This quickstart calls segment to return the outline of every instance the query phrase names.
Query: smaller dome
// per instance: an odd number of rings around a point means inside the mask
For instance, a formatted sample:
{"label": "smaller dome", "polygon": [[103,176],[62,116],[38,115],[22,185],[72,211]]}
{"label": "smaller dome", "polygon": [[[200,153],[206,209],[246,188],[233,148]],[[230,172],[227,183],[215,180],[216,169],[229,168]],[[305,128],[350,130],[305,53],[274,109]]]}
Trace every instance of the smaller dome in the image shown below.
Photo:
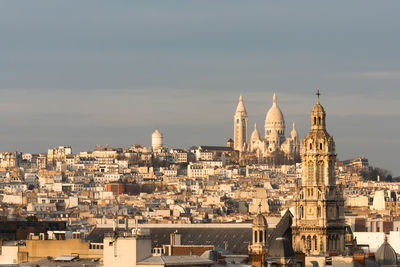
{"label": "smaller dome", "polygon": [[313,107],[312,113],[324,113],[325,115],[325,111],[323,107],[319,103],[317,104]]}
{"label": "smaller dome", "polygon": [[259,213],[253,221],[253,225],[256,226],[267,226],[267,224],[268,226],[267,221],[264,216],[260,213]]}
{"label": "smaller dome", "polygon": [[257,128],[257,124],[255,122],[254,126],[254,130],[251,136],[251,140],[253,141],[260,140],[260,136],[259,132]]}
{"label": "smaller dome", "polygon": [[153,138],[157,137],[162,138],[163,135],[162,134],[157,128],[153,133],[152,136]]}
{"label": "smaller dome", "polygon": [[292,137],[290,138],[298,137],[298,134],[295,128],[295,124],[293,121],[293,126],[290,136]]}
{"label": "smaller dome", "polygon": [[389,265],[387,266],[397,265],[397,256],[395,251],[392,247],[387,241],[386,237],[385,240],[383,244],[379,247],[375,255],[375,259],[378,264],[382,266],[384,266]]}
{"label": "smaller dome", "polygon": [[291,244],[290,243],[285,237],[277,237],[272,243],[269,249],[269,251],[268,256],[274,258],[290,258],[295,257],[295,254]]}

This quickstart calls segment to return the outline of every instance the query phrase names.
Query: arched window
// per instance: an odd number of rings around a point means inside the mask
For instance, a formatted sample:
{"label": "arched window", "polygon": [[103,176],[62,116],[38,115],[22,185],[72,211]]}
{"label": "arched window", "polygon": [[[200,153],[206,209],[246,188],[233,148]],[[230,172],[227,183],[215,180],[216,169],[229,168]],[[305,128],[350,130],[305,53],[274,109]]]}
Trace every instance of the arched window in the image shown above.
{"label": "arched window", "polygon": [[304,211],[303,206],[300,206],[300,217],[303,218],[304,216]]}
{"label": "arched window", "polygon": [[324,248],[323,239],[321,236],[320,241],[320,251],[324,251]]}
{"label": "arched window", "polygon": [[314,165],[312,161],[309,161],[308,164],[308,179],[309,183],[313,183],[314,181]]}
{"label": "arched window", "polygon": [[309,148],[310,146],[310,151],[312,148],[312,144],[311,142]]}
{"label": "arched window", "polygon": [[258,239],[257,236],[257,231],[254,231],[254,243],[255,243],[259,242],[256,240]]}
{"label": "arched window", "polygon": [[237,119],[237,124],[239,124],[239,119]]}
{"label": "arched window", "polygon": [[311,250],[312,246],[311,241],[311,237],[310,234],[307,238],[307,250]]}
{"label": "arched window", "polygon": [[323,148],[323,146],[321,142],[320,144],[320,150],[324,149]]}
{"label": "arched window", "polygon": [[319,161],[317,165],[317,178],[318,176],[317,181],[319,183],[324,183],[324,163],[323,161]]}
{"label": "arched window", "polygon": [[262,244],[263,240],[263,231],[259,231],[259,240]]}
{"label": "arched window", "polygon": [[316,117],[314,117],[314,125],[316,125]]}
{"label": "arched window", "polygon": [[321,208],[319,205],[317,208],[317,216],[320,217],[321,217]]}
{"label": "arched window", "polygon": [[314,239],[314,250],[317,251],[318,249],[318,245],[317,238],[314,234],[313,241]]}
{"label": "arched window", "polygon": [[318,117],[318,125],[321,125],[321,117]]}

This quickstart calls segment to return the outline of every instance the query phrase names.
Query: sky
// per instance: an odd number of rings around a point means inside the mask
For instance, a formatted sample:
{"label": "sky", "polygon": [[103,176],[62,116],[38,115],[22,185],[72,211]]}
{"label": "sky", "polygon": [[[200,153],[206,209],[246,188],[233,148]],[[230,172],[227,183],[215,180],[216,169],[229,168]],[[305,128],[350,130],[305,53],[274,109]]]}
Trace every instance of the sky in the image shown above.
{"label": "sky", "polygon": [[301,138],[309,131],[310,112],[316,101],[315,88],[321,88],[321,102],[327,113],[327,129],[336,142],[338,159],[342,160],[357,156],[368,156],[371,165],[390,170],[395,177],[400,175],[399,153],[400,149],[400,32],[399,1],[372,1],[368,0],[340,1],[238,1],[232,0],[174,1],[117,1],[1,0],[0,6],[0,151],[46,152],[50,146],[71,145],[74,152],[93,149],[96,144],[124,147],[134,144],[150,145],[152,132],[158,127],[163,134],[166,146],[187,148],[196,145],[224,145],[227,139],[233,137],[233,116],[240,93],[243,95],[249,119],[249,136],[256,121],[261,132],[266,113],[272,104],[273,92],[277,93],[279,106],[284,114],[288,135],[294,120]]}

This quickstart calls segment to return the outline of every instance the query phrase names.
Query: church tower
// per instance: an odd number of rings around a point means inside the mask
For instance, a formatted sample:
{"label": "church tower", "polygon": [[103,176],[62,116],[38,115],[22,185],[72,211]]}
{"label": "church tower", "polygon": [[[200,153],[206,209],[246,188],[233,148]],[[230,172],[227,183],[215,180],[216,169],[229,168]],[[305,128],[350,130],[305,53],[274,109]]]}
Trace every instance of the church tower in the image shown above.
{"label": "church tower", "polygon": [[243,102],[243,98],[241,94],[239,100],[239,101],[234,117],[234,150],[241,151],[239,152],[244,152],[247,150],[248,144],[248,118],[246,110]]}
{"label": "church tower", "polygon": [[295,251],[305,253],[306,255],[325,256],[330,252],[343,253],[345,246],[344,198],[341,188],[336,184],[335,171],[336,156],[334,139],[326,132],[326,114],[323,107],[319,102],[319,91],[318,94],[318,101],[311,113],[311,129],[304,141],[303,145],[302,164],[302,184],[299,186],[295,201],[295,217],[292,228],[293,247]]}
{"label": "church tower", "polygon": [[252,232],[252,241],[251,246],[250,244],[248,248],[249,254],[249,260],[251,264],[256,267],[263,267],[265,259],[268,234],[268,224],[266,218],[261,213],[261,202],[259,205],[259,211],[257,215],[253,221]]}

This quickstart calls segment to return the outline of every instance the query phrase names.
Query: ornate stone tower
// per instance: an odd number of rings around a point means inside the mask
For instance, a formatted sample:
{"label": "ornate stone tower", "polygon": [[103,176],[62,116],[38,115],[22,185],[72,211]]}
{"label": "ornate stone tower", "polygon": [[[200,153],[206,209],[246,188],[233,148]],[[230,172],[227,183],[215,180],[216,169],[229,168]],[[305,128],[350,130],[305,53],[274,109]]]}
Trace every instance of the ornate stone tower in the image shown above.
{"label": "ornate stone tower", "polygon": [[335,166],[336,156],[334,139],[326,132],[326,114],[323,107],[319,103],[319,93],[317,93],[318,97],[318,101],[311,113],[311,130],[305,139],[303,144],[302,165],[302,184],[299,186],[295,201],[295,217],[292,228],[293,247],[295,251],[304,253],[307,255],[317,255],[324,256],[331,252],[340,253],[344,251],[345,237],[344,206],[344,200],[342,191],[340,187],[336,185],[335,170]]}
{"label": "ornate stone tower", "polygon": [[264,267],[264,261],[266,253],[266,248],[268,233],[268,226],[267,221],[261,213],[261,202],[259,208],[259,212],[256,217],[253,221],[252,234],[252,243],[248,246],[249,254],[249,260],[253,266],[260,267]]}
{"label": "ornate stone tower", "polygon": [[248,118],[246,110],[243,102],[243,98],[241,94],[239,100],[239,101],[234,117],[234,149],[239,151],[242,152],[246,151],[248,146]]}

